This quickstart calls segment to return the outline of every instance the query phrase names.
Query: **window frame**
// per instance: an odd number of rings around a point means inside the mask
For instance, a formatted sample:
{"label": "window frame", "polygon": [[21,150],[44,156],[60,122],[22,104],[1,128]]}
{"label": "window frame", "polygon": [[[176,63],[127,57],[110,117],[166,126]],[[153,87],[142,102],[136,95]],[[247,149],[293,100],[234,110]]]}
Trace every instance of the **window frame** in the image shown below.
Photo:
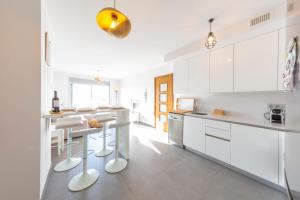
{"label": "window frame", "polygon": [[[73,84],[79,84],[94,85],[101,85],[108,86],[109,94],[108,92],[109,98],[108,96],[109,105],[111,102],[111,85],[109,81],[104,81],[98,82],[94,80],[84,79],[79,78],[75,78],[71,77],[70,79],[69,77],[69,94],[70,104],[72,108],[73,106]],[[92,92],[91,93],[92,95]]]}

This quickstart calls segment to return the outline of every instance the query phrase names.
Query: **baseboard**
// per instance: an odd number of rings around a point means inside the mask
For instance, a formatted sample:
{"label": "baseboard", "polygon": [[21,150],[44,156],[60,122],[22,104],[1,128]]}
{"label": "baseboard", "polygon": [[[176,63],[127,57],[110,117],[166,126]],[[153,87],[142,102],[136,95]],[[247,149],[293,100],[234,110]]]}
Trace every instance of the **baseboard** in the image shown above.
{"label": "baseboard", "polygon": [[49,177],[50,173],[53,169],[53,167],[52,162],[51,162],[47,176],[45,184],[43,190],[41,197],[41,200],[44,200],[45,198],[46,189],[48,185]]}
{"label": "baseboard", "polygon": [[133,123],[137,125],[141,125],[153,128],[155,128],[155,127],[149,124],[143,122],[139,122],[135,121]]}
{"label": "baseboard", "polygon": [[[276,190],[281,192],[286,193],[286,188],[277,184],[273,183],[269,181],[254,175],[240,169],[229,164],[216,159],[200,152],[196,150],[192,149],[188,147],[185,147],[187,150],[200,156],[212,161],[221,165],[227,168],[244,175],[252,179],[270,187]],[[299,197],[297,196],[295,195],[295,197]]]}

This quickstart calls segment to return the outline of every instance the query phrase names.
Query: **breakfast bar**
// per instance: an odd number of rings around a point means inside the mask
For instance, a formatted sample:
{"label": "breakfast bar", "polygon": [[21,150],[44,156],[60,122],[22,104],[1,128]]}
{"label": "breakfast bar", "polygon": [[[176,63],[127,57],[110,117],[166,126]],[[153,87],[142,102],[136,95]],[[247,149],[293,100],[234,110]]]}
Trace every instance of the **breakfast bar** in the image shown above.
{"label": "breakfast bar", "polygon": [[[107,123],[112,125],[107,127],[109,127],[114,128],[113,124],[121,123],[125,123],[129,122],[129,110],[124,108],[106,108],[104,109],[81,109],[75,110],[62,111],[59,113],[51,113],[43,115],[46,121],[47,135],[50,130],[50,126],[55,125],[56,120],[61,118],[70,117],[81,116],[85,116],[85,118],[89,118],[89,116],[97,115],[102,117],[97,119],[98,124],[99,123],[105,124]],[[127,126],[123,126],[119,128],[118,145],[118,150],[121,155],[126,159],[129,159],[129,123]],[[89,120],[86,120],[87,125]],[[99,131],[103,129],[100,128]]]}

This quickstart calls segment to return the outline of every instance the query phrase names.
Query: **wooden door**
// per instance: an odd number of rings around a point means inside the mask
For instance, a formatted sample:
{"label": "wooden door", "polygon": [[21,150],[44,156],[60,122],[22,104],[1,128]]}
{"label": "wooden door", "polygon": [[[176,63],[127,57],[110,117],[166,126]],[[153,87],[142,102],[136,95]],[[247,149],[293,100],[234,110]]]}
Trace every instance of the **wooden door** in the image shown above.
{"label": "wooden door", "polygon": [[173,74],[167,74],[169,75],[160,76],[155,78],[155,127],[161,129],[166,132],[168,131],[168,113],[173,110]]}

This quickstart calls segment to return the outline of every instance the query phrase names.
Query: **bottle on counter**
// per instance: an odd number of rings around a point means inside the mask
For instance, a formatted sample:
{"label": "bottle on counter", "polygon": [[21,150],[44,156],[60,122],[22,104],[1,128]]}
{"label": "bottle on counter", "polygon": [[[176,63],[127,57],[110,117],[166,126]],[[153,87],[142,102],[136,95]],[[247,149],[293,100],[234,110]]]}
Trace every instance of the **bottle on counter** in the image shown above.
{"label": "bottle on counter", "polygon": [[59,98],[57,96],[57,91],[54,91],[54,97],[52,99],[52,112],[58,113],[59,111],[60,113],[60,109],[59,105],[60,107]]}

